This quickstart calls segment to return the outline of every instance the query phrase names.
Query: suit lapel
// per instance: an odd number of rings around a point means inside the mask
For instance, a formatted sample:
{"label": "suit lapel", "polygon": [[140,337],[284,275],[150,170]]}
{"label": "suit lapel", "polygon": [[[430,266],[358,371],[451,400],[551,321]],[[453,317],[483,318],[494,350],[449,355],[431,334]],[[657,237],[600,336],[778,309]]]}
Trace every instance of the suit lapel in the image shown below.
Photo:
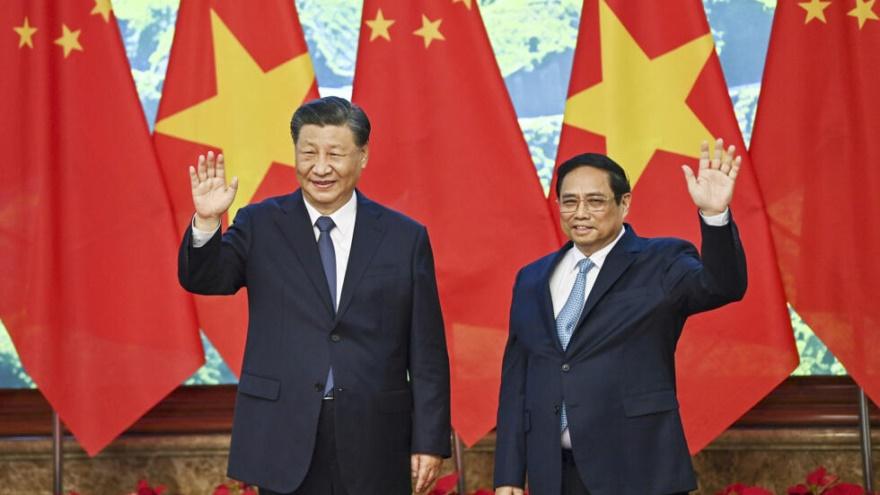
{"label": "suit lapel", "polygon": [[555,346],[561,354],[563,351],[559,338],[556,327],[552,298],[549,283],[554,270],[573,244],[569,241],[551,257],[542,269],[539,280],[537,290],[539,295],[539,309],[545,328],[550,332],[550,338],[555,344]]}
{"label": "suit lapel", "polygon": [[384,227],[380,219],[382,212],[381,208],[358,191],[357,196],[357,209],[355,225],[349,259],[337,313],[337,320],[343,315],[350,303],[357,286],[375,254],[384,234]]}
{"label": "suit lapel", "polygon": [[[587,299],[575,329],[581,326],[598,302],[635,260],[639,251],[641,251],[641,246],[638,238],[631,227],[627,226],[624,234],[608,255],[600,271],[596,281]],[[573,340],[578,332],[576,331]]]}
{"label": "suit lapel", "polygon": [[290,245],[324,304],[325,308],[332,317],[333,313],[332,303],[326,276],[324,272],[313,228],[300,189],[283,199],[280,210],[274,219],[283,236]]}

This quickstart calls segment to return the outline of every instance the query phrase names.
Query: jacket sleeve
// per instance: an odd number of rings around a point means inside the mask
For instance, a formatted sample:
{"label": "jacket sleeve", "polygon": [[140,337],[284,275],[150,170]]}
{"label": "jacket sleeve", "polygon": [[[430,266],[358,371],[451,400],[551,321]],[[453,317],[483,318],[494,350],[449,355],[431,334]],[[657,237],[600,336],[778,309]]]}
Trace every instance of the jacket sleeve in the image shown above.
{"label": "jacket sleeve", "polygon": [[204,246],[197,248],[193,247],[192,236],[192,226],[189,226],[184,234],[179,251],[178,264],[178,278],[182,287],[193,293],[207,295],[222,295],[233,294],[246,284],[245,270],[251,237],[251,225],[247,208],[242,208],[238,212],[232,226],[222,236],[220,228]]}
{"label": "jacket sleeve", "polygon": [[417,238],[413,255],[412,313],[410,331],[409,360],[409,371],[413,396],[413,423],[411,449],[413,453],[438,455],[445,458],[451,456],[450,439],[450,373],[444,326],[435,274],[433,255],[426,229],[422,227]]}
{"label": "jacket sleeve", "polygon": [[511,307],[510,329],[502,363],[501,384],[496,429],[496,441],[494,483],[494,487],[505,486],[524,487],[526,474],[526,442],[523,421],[525,410],[524,404],[528,355],[514,332],[513,307],[518,302],[516,297],[519,280],[518,274]]}
{"label": "jacket sleeve", "polygon": [[665,288],[678,300],[685,315],[706,311],[743,298],[747,287],[747,270],[745,254],[736,225],[731,217],[730,223],[723,226],[710,226],[701,220],[702,247],[701,254],[689,243],[676,253],[664,279]]}

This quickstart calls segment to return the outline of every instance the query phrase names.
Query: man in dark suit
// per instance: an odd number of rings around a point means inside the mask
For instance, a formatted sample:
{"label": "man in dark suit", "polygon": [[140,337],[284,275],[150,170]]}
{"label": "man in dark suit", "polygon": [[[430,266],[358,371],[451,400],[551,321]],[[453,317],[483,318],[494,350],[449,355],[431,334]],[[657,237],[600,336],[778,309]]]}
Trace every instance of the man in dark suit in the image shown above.
{"label": "man in dark suit", "polygon": [[230,207],[237,188],[237,177],[226,185],[223,158],[210,153],[189,170],[196,213],[180,247],[179,278],[185,289],[201,294],[233,294],[242,287],[248,288],[249,326],[236,404],[228,469],[229,476],[259,486],[262,494],[293,493],[300,495],[411,494],[411,474],[416,493],[426,491],[437,477],[442,457],[449,457],[450,424],[448,359],[431,249],[425,227],[368,199],[354,188],[368,159],[370,124],[362,109],[341,98],[328,97],[306,103],[294,113],[291,126],[296,155],[296,174],[300,190],[242,208],[225,233],[220,233],[220,216]]}
{"label": "man in dark suit", "polygon": [[517,276],[512,301],[509,336],[504,356],[498,417],[495,468],[496,495],[520,495],[527,478],[532,495],[654,495],[684,493],[697,487],[680,419],[675,388],[674,351],[685,320],[689,316],[742,298],[746,287],[745,255],[728,209],[741,160],[719,140],[711,160],[707,142],[703,144],[698,175],[683,165],[687,186],[701,218],[702,255],[687,241],[669,238],[648,239],[637,236],[631,226],[623,222],[633,197],[624,170],[607,156],[583,153],[559,166],[556,187],[563,229],[570,241],[558,251],[524,267]]}

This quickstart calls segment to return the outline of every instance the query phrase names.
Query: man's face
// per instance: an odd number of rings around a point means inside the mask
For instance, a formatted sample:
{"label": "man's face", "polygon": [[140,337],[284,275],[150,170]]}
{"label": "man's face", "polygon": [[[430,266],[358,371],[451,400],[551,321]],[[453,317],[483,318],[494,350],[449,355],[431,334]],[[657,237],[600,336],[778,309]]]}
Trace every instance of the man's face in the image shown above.
{"label": "man's face", "polygon": [[620,232],[630,204],[631,194],[624,194],[619,205],[614,201],[614,196],[610,186],[610,177],[606,171],[588,166],[581,166],[571,171],[565,176],[561,186],[559,199],[561,228],[564,232],[584,254],[588,256],[611,243]]}
{"label": "man's face", "polygon": [[368,157],[368,146],[358,147],[355,143],[354,134],[348,126],[330,126],[304,125],[301,129],[295,146],[296,156],[296,175],[306,200],[320,212],[326,215],[333,213],[349,200],[355,188]]}

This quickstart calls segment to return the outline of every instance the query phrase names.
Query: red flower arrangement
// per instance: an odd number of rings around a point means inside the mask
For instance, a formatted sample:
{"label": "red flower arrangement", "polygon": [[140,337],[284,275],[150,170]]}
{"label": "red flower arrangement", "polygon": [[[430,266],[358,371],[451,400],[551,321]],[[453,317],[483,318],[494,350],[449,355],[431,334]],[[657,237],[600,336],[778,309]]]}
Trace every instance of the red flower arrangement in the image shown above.
{"label": "red flower arrangement", "polygon": [[[828,473],[824,467],[820,466],[806,476],[805,483],[792,486],[787,489],[786,495],[872,495],[859,485],[849,483],[842,483],[836,475]],[[770,491],[764,488],[755,486],[751,487],[736,482],[715,495],[774,495]]]}
{"label": "red flower arrangement", "polygon": [[[457,495],[456,486],[459,477],[457,473],[454,472],[438,479],[434,487],[428,495]],[[494,495],[494,491],[486,488],[481,488],[467,494],[468,495]],[[527,491],[525,495],[529,495]]]}
{"label": "red flower arrangement", "polygon": [[224,483],[217,486],[212,493],[212,495],[258,495],[257,489],[254,487],[241,482],[229,482],[228,484]]}

